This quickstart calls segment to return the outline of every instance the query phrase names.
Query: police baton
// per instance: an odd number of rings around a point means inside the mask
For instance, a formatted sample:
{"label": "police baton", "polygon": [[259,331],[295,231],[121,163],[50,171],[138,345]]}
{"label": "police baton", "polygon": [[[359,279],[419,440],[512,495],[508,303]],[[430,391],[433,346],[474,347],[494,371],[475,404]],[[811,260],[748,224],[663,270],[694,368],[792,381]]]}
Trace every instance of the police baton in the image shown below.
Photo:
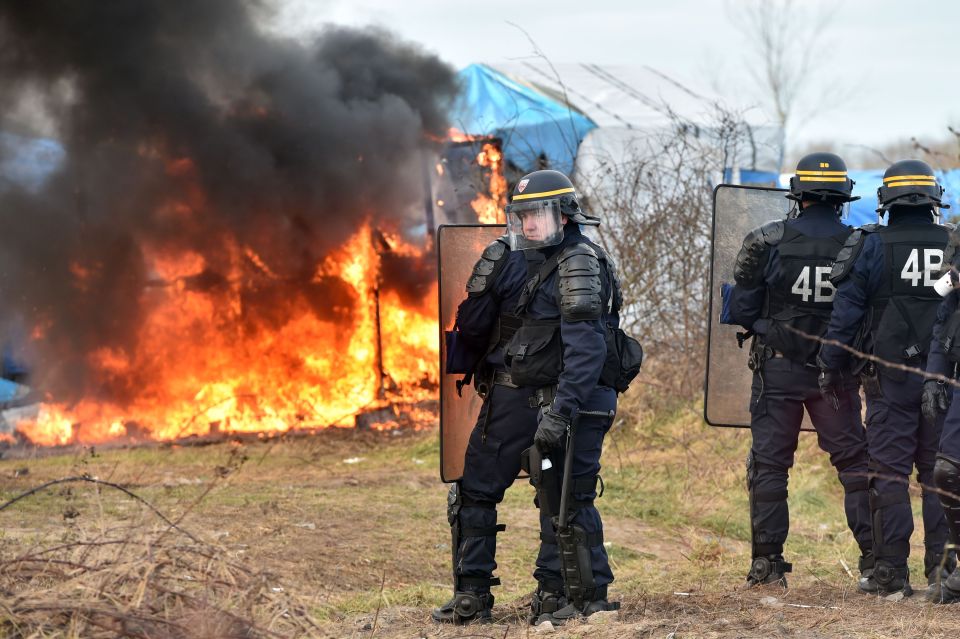
{"label": "police baton", "polygon": [[612,421],[615,415],[615,411],[579,411],[567,430],[567,437],[561,491],[560,510],[557,521],[557,528],[558,532],[567,530],[568,525],[568,506],[571,496],[573,454],[575,433],[580,417],[585,416],[606,417]]}

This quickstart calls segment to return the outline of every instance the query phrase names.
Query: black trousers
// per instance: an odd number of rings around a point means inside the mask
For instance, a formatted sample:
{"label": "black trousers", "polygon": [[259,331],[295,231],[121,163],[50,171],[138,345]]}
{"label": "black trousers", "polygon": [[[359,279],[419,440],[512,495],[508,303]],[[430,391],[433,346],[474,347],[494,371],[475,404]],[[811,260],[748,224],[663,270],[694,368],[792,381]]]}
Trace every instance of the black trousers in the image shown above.
{"label": "black trousers", "polygon": [[939,561],[947,536],[946,520],[937,494],[925,487],[932,487],[935,460],[943,424],[942,418],[935,424],[929,424],[922,415],[920,405],[923,383],[923,377],[910,373],[900,382],[880,374],[879,394],[867,394],[867,433],[871,472],[873,476],[872,485],[875,490],[875,522],[882,522],[876,533],[881,542],[876,554],[897,567],[905,568],[909,554],[909,542],[914,526],[908,490],[910,475],[915,466],[921,486],[925,549],[930,561]]}
{"label": "black trousers", "polygon": [[839,410],[835,410],[821,397],[817,381],[818,369],[781,358],[766,360],[753,376],[750,408],[752,441],[751,458],[748,462],[748,486],[751,492],[751,516],[754,556],[780,555],[789,530],[787,491],[789,470],[793,465],[805,409],[816,431],[819,447],[827,453],[845,490],[844,505],[847,523],[863,553],[868,554],[872,544],[871,520],[867,488],[868,464],[866,435],[861,420],[861,403],[854,379],[839,395]]}

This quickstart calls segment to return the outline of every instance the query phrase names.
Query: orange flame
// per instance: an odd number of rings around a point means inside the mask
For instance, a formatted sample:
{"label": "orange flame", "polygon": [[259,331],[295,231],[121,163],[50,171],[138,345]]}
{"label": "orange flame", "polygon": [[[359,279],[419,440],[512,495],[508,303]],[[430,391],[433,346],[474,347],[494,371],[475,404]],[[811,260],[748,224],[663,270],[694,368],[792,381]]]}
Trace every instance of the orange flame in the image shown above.
{"label": "orange flame", "polygon": [[[243,257],[265,274],[273,274],[250,247],[227,246],[235,266],[226,296],[185,287],[183,279],[201,273],[207,264],[198,254],[147,254],[152,272],[174,285],[151,288],[147,293],[154,308],[140,329],[136,348],[129,351],[101,348],[89,354],[89,362],[101,379],[114,383],[135,379],[138,386],[130,403],[118,405],[87,399],[71,407],[54,403],[44,406],[35,420],[18,424],[18,430],[36,444],[47,445],[129,438],[167,439],[218,432],[280,432],[295,428],[353,425],[357,412],[386,405],[377,364],[376,302],[380,256],[374,246],[372,228],[366,223],[342,249],[324,259],[314,278],[340,278],[355,298],[347,317],[321,318],[298,302],[291,302],[279,327],[252,331],[242,322],[244,310],[239,287]],[[382,291],[379,298],[383,369],[393,383],[395,396],[408,403],[432,398],[438,379],[438,339],[435,289],[426,293],[419,304],[405,305],[396,292]],[[396,254],[418,256],[421,249],[403,243],[396,235],[386,235]],[[74,272],[81,281],[85,272],[78,268]]]}
{"label": "orange flame", "polygon": [[489,195],[481,193],[471,202],[471,206],[477,214],[479,222],[485,224],[505,223],[503,211],[506,204],[506,182],[502,170],[502,152],[493,144],[488,142],[483,144],[482,149],[477,155],[477,164],[490,169]]}
{"label": "orange flame", "polygon": [[[210,267],[200,253],[147,246],[141,247],[151,279],[143,295],[149,309],[132,349],[101,348],[87,354],[88,364],[106,387],[128,389],[126,401],[105,402],[91,397],[69,406],[52,400],[42,406],[36,419],[18,423],[17,430],[35,444],[46,445],[126,439],[171,439],[214,432],[283,432],[294,428],[349,427],[361,411],[378,409],[382,416],[373,429],[397,426],[394,403],[402,400],[412,421],[432,422],[432,414],[415,403],[434,398],[438,380],[439,335],[436,318],[436,284],[417,301],[404,301],[396,291],[381,289],[381,251],[386,250],[397,256],[418,258],[431,248],[409,245],[396,234],[364,223],[344,246],[317,265],[309,285],[323,286],[334,279],[348,295],[331,298],[328,313],[318,314],[307,301],[292,294],[265,327],[249,320],[244,285],[252,280],[278,286],[283,280],[253,248],[228,239],[222,249],[230,268],[214,286],[196,286]],[[481,144],[475,160],[489,178],[488,194],[481,193],[470,203],[481,223],[502,223],[507,187],[503,172],[503,156],[495,141],[450,129],[449,141]],[[158,214],[186,224],[209,205],[190,158],[172,158],[163,163],[167,174],[181,179],[185,188],[158,210]],[[74,263],[70,268],[75,288],[84,292],[102,265]],[[30,339],[44,341],[53,326],[48,318],[37,318]],[[144,144],[139,150],[144,156],[163,157],[162,149]],[[436,173],[443,175],[443,164],[436,164]]]}

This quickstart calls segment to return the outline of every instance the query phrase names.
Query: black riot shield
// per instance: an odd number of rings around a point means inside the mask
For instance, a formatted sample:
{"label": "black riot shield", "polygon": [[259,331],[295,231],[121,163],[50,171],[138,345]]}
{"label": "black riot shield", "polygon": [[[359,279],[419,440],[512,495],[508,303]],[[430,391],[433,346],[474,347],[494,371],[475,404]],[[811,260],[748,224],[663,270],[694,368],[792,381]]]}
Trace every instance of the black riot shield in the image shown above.
{"label": "black riot shield", "polygon": [[720,184],[714,191],[712,252],[710,278],[710,309],[708,327],[708,351],[705,387],[704,414],[705,421],[712,426],[750,427],[749,404],[752,374],[747,366],[749,341],[740,349],[735,335],[745,329],[738,326],[719,324],[722,305],[720,289],[722,283],[733,283],[733,269],[736,257],[746,235],[755,228],[771,220],[786,218],[793,203],[784,197],[785,190]]}
{"label": "black riot shield", "polygon": [[471,386],[464,386],[462,396],[457,393],[456,382],[462,378],[463,374],[448,374],[446,370],[447,358],[445,332],[453,329],[459,304],[466,297],[465,288],[474,266],[486,246],[505,233],[505,225],[475,225],[441,225],[437,232],[439,316],[440,338],[440,469],[441,479],[445,482],[457,481],[462,476],[465,453],[470,434],[475,424],[482,402]]}

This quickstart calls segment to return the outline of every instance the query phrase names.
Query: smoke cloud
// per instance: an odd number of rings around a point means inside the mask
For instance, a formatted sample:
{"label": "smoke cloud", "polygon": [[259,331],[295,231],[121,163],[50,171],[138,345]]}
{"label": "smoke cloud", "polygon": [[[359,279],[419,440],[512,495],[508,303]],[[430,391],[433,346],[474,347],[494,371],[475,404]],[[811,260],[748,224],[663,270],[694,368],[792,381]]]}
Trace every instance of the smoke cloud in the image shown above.
{"label": "smoke cloud", "polygon": [[[244,323],[269,327],[285,321],[276,314],[282,300],[296,299],[298,308],[325,318],[350,313],[351,293],[338,278],[315,278],[317,266],[330,251],[343,245],[364,218],[390,225],[422,211],[423,167],[419,153],[446,133],[446,108],[456,89],[454,72],[439,59],[382,31],[329,28],[308,45],[267,35],[256,26],[267,7],[253,0],[97,0],[5,0],[0,6],[0,113],[22,112],[21,96],[33,96],[67,152],[62,167],[39,192],[13,187],[0,192],[0,318],[25,317],[28,329],[43,335],[34,363],[45,385],[59,400],[94,395],[118,400],[142,380],[105,381],[90,373],[89,354],[100,349],[129,349],[156,292],[171,284],[169,277],[147,270],[148,256],[193,253],[203,258],[204,270],[181,279],[177,285],[207,292],[229,287],[228,277],[240,259],[252,279],[269,272],[271,286],[250,286],[243,291]],[[403,281],[398,288],[417,292],[418,285]]]}

